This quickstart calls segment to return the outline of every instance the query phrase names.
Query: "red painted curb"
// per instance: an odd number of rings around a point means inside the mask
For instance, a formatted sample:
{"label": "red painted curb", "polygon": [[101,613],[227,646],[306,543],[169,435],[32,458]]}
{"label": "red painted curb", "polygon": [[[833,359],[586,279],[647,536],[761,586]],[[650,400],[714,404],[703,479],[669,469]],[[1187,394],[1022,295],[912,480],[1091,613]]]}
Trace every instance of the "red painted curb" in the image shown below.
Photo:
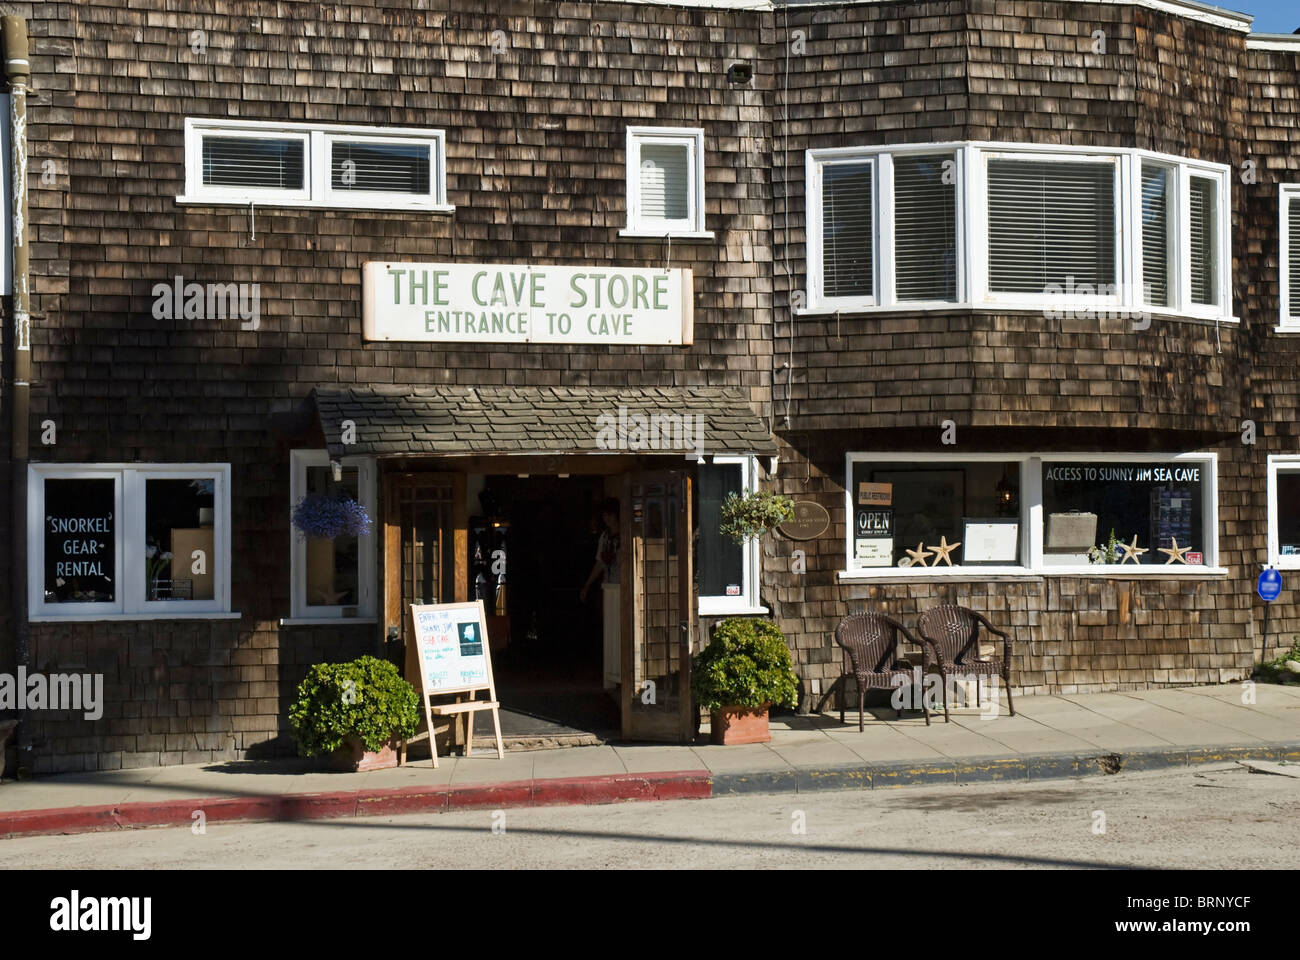
{"label": "red painted curb", "polygon": [[488,807],[496,808],[703,798],[712,796],[712,776],[706,769],[642,774],[623,774],[586,777],[526,780],[489,784],[469,784],[429,788],[423,786],[260,797],[230,797],[131,802],[113,805],[70,807],[0,813],[0,838],[81,833],[194,823],[196,811],[201,811],[208,822],[283,821],[393,815]]}

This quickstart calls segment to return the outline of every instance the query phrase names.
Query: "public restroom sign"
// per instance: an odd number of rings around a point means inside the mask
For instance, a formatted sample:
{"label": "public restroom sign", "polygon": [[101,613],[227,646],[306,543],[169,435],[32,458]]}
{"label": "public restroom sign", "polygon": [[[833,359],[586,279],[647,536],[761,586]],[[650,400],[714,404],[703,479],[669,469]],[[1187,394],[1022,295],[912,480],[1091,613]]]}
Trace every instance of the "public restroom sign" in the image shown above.
{"label": "public restroom sign", "polygon": [[688,345],[693,343],[693,278],[691,269],[617,268],[594,264],[580,267],[489,264],[416,263],[370,261],[363,265],[363,338],[369,341],[472,343],[537,343],[647,345]]}

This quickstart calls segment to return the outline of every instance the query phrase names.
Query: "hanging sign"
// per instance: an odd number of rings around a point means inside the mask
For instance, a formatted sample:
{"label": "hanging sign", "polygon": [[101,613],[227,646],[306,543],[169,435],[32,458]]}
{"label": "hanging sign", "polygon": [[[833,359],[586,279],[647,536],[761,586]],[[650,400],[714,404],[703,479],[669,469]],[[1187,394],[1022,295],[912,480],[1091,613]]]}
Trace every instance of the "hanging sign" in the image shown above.
{"label": "hanging sign", "polygon": [[594,265],[577,267],[544,265],[371,262],[363,264],[363,339],[371,341],[606,344],[629,345],[690,345],[693,341],[693,277],[691,269],[627,268]]}
{"label": "hanging sign", "polygon": [[854,547],[854,557],[859,566],[890,566],[893,562],[894,513],[893,507],[871,508],[859,507],[855,512]]}

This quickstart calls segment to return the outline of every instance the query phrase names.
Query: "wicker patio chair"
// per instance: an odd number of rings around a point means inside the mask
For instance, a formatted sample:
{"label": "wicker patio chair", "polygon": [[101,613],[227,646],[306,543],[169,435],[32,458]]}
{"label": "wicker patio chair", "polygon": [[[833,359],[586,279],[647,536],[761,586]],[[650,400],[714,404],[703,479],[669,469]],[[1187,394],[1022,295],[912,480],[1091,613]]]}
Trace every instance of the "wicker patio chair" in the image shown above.
{"label": "wicker patio chair", "polygon": [[[923,666],[927,673],[937,671],[940,675],[945,717],[948,713],[946,677],[950,674],[965,674],[1001,676],[1006,690],[1010,715],[1015,716],[1010,673],[1010,659],[1014,640],[1009,634],[994,627],[985,616],[971,609],[951,604],[944,604],[925,610],[918,618],[917,628],[923,643]],[[981,626],[1004,641],[1002,659],[983,659],[979,657],[979,630]],[[976,680],[976,698],[979,705],[979,684]]]}
{"label": "wicker patio chair", "polygon": [[[836,643],[843,647],[845,660],[841,680],[845,682],[851,674],[857,683],[859,702],[859,731],[864,730],[865,692],[868,688],[893,688],[913,680],[912,665],[897,656],[899,632],[913,644],[923,645],[904,625],[886,615],[878,613],[859,613],[846,616],[836,627],[834,636]],[[927,725],[931,724],[929,710],[922,696],[922,705]],[[844,698],[842,689],[840,719],[844,723]],[[897,715],[901,717],[902,711],[898,708]]]}

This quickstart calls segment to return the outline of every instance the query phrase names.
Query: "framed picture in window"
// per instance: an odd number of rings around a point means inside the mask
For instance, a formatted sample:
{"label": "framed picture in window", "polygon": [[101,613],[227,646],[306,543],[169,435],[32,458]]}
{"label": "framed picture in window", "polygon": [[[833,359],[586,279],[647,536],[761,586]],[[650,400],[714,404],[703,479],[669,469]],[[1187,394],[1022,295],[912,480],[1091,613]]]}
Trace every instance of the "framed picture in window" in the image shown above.
{"label": "framed picture in window", "polygon": [[962,565],[1019,565],[1020,523],[1019,518],[963,518]]}

